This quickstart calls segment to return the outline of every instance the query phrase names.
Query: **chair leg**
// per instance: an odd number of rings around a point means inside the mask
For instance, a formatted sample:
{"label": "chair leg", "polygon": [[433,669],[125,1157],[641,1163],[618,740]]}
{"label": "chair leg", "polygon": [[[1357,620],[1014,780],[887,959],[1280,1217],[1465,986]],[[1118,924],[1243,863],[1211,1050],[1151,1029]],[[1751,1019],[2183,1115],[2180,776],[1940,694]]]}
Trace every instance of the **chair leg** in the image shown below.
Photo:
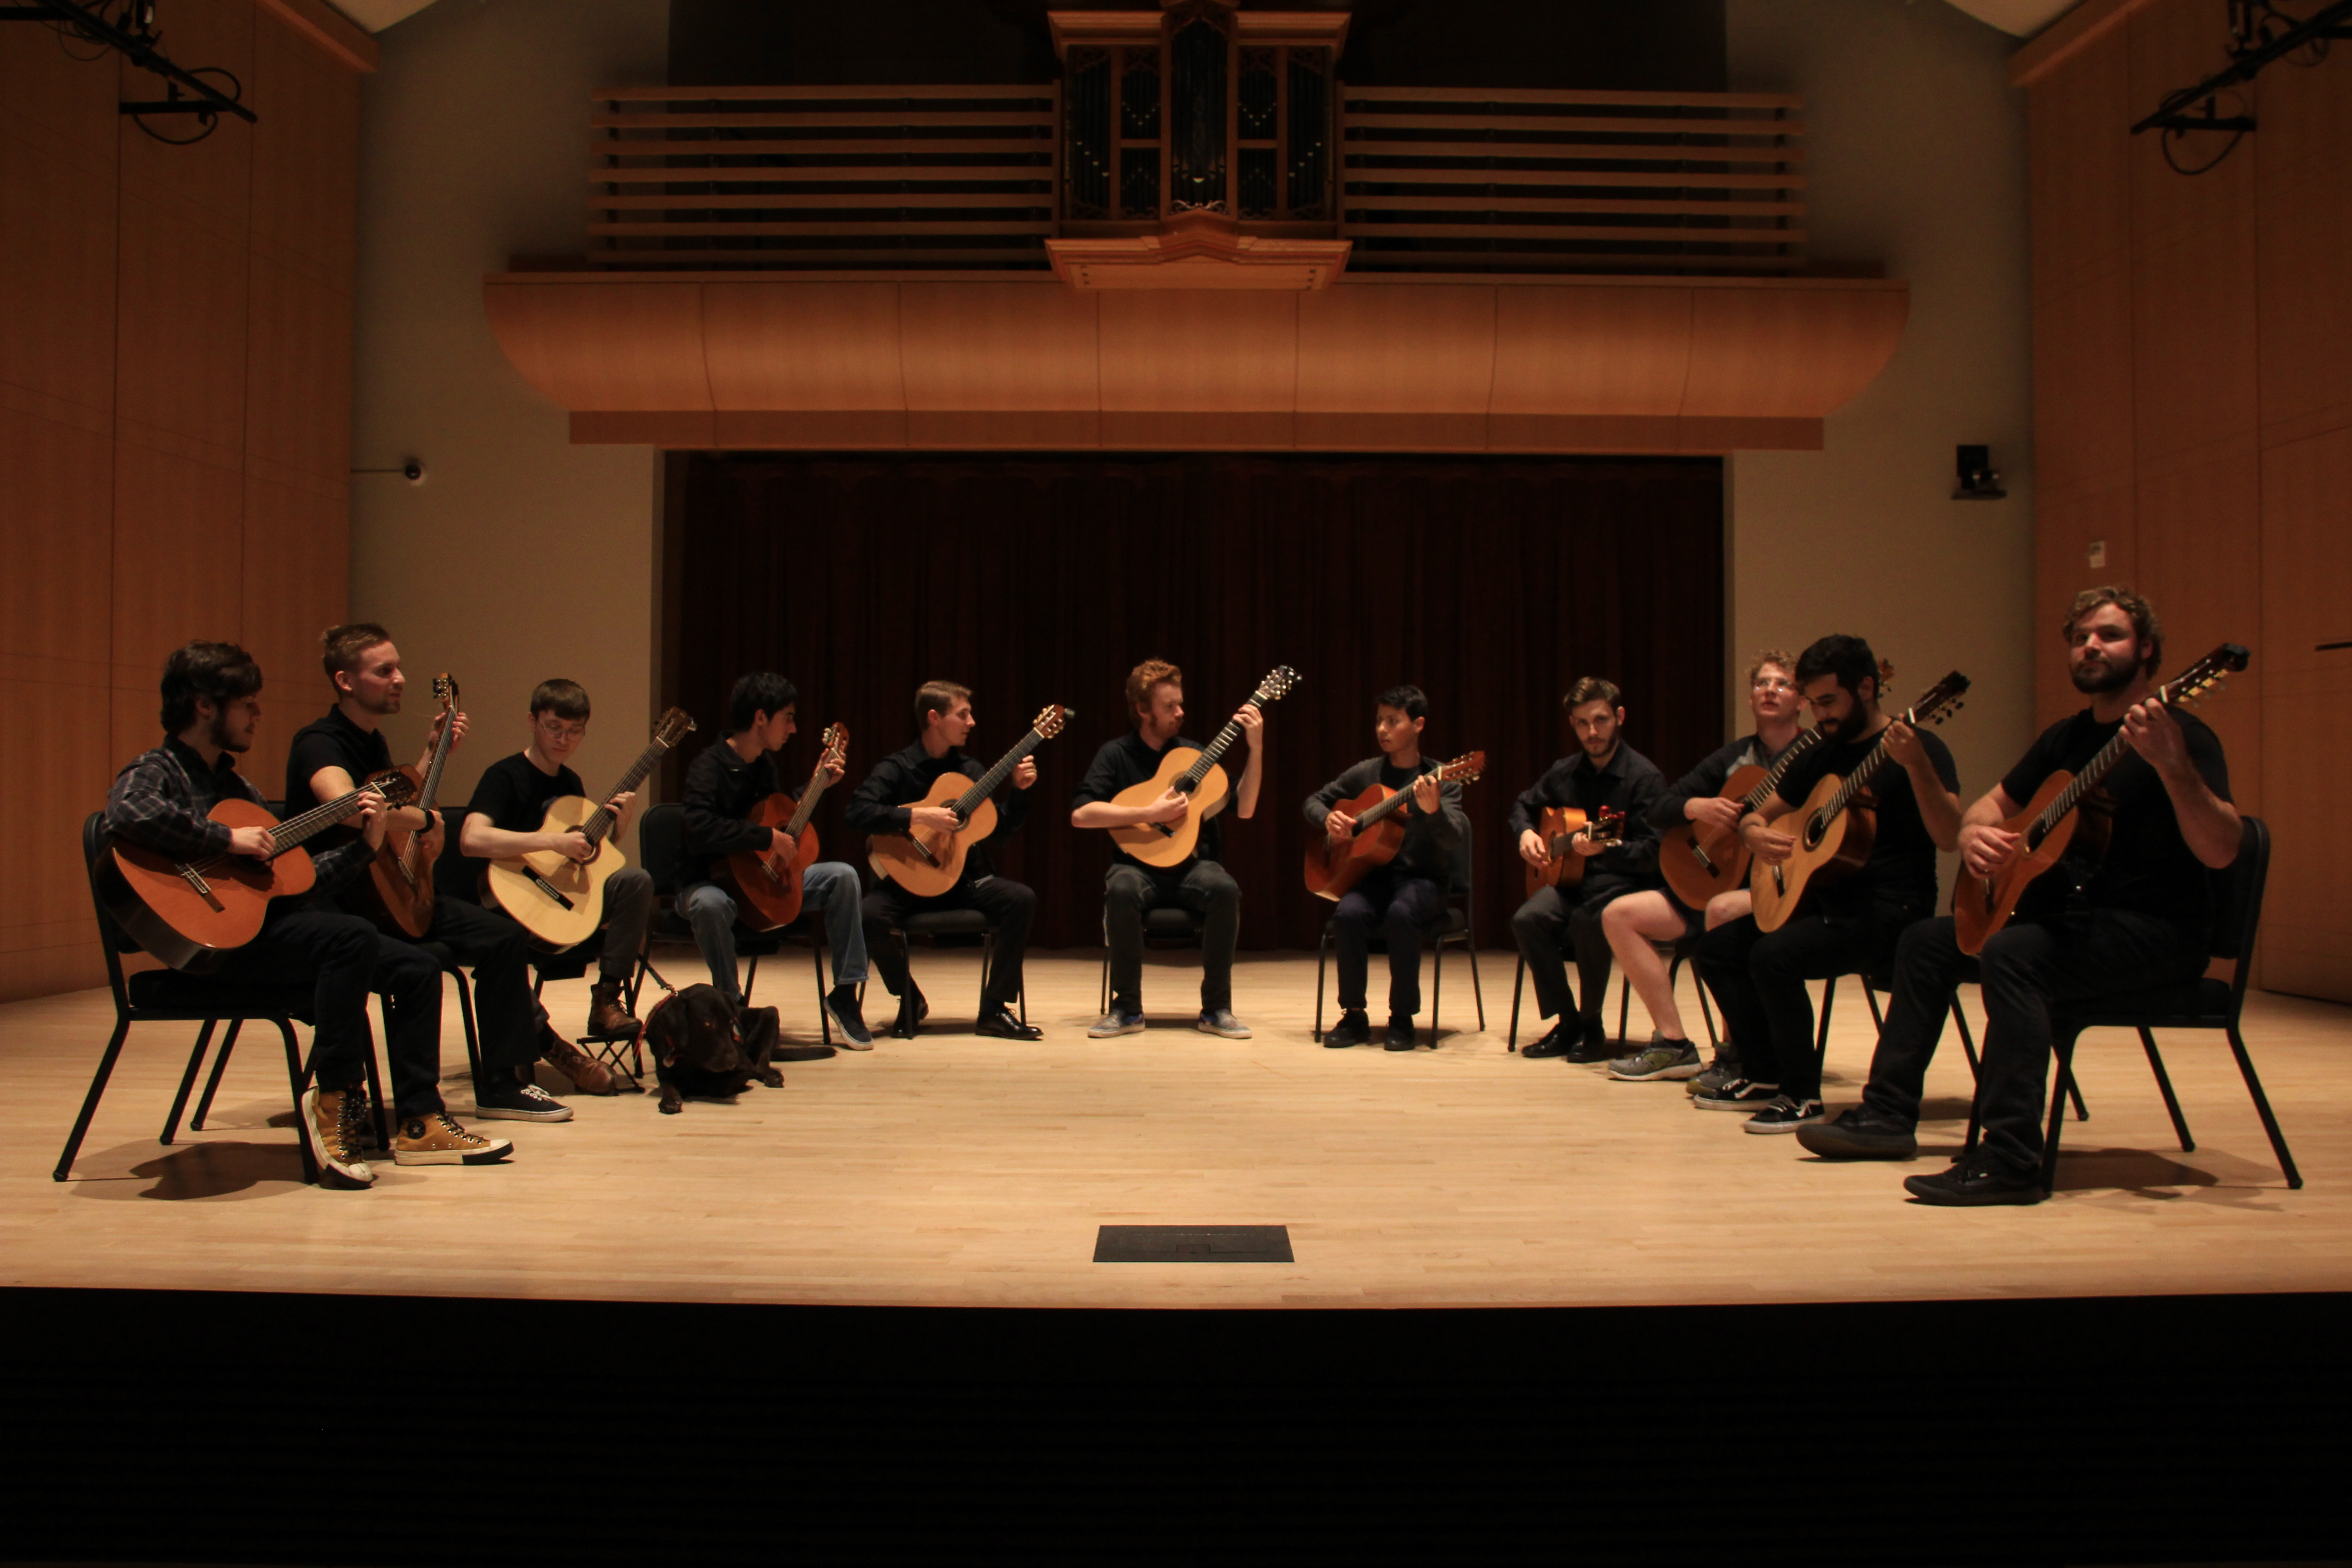
{"label": "chair leg", "polygon": [[1515,976],[1511,1016],[1507,1040],[1507,1052],[1515,1052],[1517,1036],[1526,971],[1525,958],[1523,954],[1519,959]]}
{"label": "chair leg", "polygon": [[2138,1033],[2168,1113],[2174,1125],[2180,1147],[2185,1152],[2193,1152],[2195,1146],[2176,1095],[2150,1030],[2143,1026]]}
{"label": "chair leg", "polygon": [[1316,994],[1316,1013],[1310,1038],[1319,1044],[1323,1037],[1323,1024],[1328,953],[1331,941],[1328,921],[1318,940],[1318,958]]}
{"label": "chair leg", "polygon": [[1874,1026],[1879,1032],[1883,1033],[1885,1026],[1884,1014],[1875,999],[1875,994],[1870,987],[1865,977],[1864,984],[1865,1001],[1874,1021]]}
{"label": "chair leg", "polygon": [[310,1077],[311,1068],[297,1043],[290,1020],[282,1016],[274,1019],[281,1033],[297,1122],[295,1132],[305,1184],[315,1185],[320,1182],[321,1173],[310,1147],[310,1136],[300,1123],[303,1092]]}
{"label": "chair leg", "polygon": [[478,1100],[484,1084],[483,1067],[477,1021],[470,995],[470,986],[462,972],[451,971],[457,982],[462,1025],[468,1058],[470,1077]]}
{"label": "chair leg", "polygon": [[976,1002],[975,1019],[985,1011],[985,999],[992,973],[995,942],[995,933],[992,929],[984,932],[979,996]]}
{"label": "chair leg", "polygon": [[[834,1044],[831,1034],[829,1010],[826,1005],[826,990],[823,959],[823,943],[813,939],[811,946],[812,957],[815,978],[817,1005],[816,1011],[819,1018],[822,1042],[829,1047]],[[757,956],[752,961],[753,973],[756,973]],[[748,984],[745,994],[748,1007],[749,993]]]}
{"label": "chair leg", "polygon": [[2045,1195],[2053,1192],[2061,1134],[2064,1120],[2065,1102],[2058,1091],[2070,1084],[2073,1074],[2073,1060],[2078,1035],[2067,1034],[2053,1041],[2057,1077],[2053,1084],[2047,1123],[2041,1180]]}
{"label": "chair leg", "polygon": [[68,1179],[71,1165],[94,1117],[95,1110],[113,1070],[130,1026],[128,1017],[120,1017],[92,1080],[80,1110],[53,1173],[53,1181],[63,1183]]}
{"label": "chair leg", "polygon": [[222,1045],[189,1125],[191,1131],[203,1131],[221,1083],[243,1020],[231,1020],[231,1027]]}
{"label": "chair leg", "polygon": [[1621,977],[1621,1005],[1617,1037],[1621,1043],[1625,1037],[1630,1019],[1630,999],[1631,992],[1630,978]]}
{"label": "chair leg", "polygon": [[[172,1145],[194,1080],[217,1023],[217,1019],[205,1019],[196,1037],[179,1087],[158,1141],[161,1145]],[[223,1044],[222,1057],[225,1061],[242,1019],[232,1019],[229,1032]]]}
{"label": "chair leg", "polygon": [[2245,1081],[2290,1189],[2300,1190],[2305,1184],[2295,1165],[2236,1025],[2232,1021],[2226,1033]]}
{"label": "chair leg", "polygon": [[1483,1035],[1486,1026],[1483,1006],[1483,997],[1477,961],[1477,951],[1474,942],[1465,934],[1464,944],[1473,979],[1474,997],[1479,1030]]}
{"label": "chair leg", "polygon": [[1436,943],[1433,967],[1432,1014],[1430,1044],[1434,1048],[1438,1038],[1438,1026],[1442,1012],[1443,964],[1444,943],[1442,939]]}
{"label": "chair leg", "polygon": [[1951,1012],[1959,1035],[1965,1058],[1970,1069],[1972,1079],[1980,1079],[1980,1066],[1976,1043],[1956,991],[1951,998]]}
{"label": "chair leg", "polygon": [[[755,953],[751,958],[743,986],[743,1000],[746,1006],[750,1005],[761,957]],[[817,958],[817,968],[820,994],[823,990],[823,976],[821,953]]]}
{"label": "chair leg", "polygon": [[1819,1023],[1816,1052],[1818,1064],[1825,1066],[1827,1046],[1834,1001],[1839,977],[1832,975],[1826,981]]}

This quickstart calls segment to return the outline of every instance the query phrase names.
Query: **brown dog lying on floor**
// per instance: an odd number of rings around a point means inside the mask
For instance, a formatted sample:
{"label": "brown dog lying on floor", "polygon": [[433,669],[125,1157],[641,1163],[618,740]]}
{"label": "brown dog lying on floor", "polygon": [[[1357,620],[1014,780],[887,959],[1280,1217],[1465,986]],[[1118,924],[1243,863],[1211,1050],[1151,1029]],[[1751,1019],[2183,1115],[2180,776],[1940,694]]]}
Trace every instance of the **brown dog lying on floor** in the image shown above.
{"label": "brown dog lying on floor", "polygon": [[754,1083],[781,1089],[784,1079],[770,1063],[781,1036],[776,1007],[736,1009],[709,984],[697,984],[664,999],[646,1019],[644,1043],[653,1058],[661,1091],[658,1106],[664,1115],[681,1111],[684,1097],[729,1100]]}

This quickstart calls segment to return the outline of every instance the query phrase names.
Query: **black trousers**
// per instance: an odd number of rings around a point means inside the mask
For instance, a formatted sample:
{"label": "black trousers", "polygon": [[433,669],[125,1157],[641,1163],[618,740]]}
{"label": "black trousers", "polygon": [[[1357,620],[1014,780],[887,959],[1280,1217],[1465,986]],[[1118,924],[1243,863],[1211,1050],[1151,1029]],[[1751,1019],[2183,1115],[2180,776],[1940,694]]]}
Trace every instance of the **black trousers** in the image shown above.
{"label": "black trousers", "polygon": [[978,911],[996,929],[994,952],[982,1006],[1008,1005],[1024,992],[1024,959],[1036,905],[1036,895],[1028,886],[1002,877],[992,876],[962,882],[934,899],[915,896],[887,879],[881,881],[861,900],[860,911],[865,942],[871,963],[892,995],[908,995],[910,983],[908,956],[903,942],[893,937],[891,929],[913,914],[969,910]]}
{"label": "black trousers", "polygon": [[1425,934],[1444,915],[1446,895],[1437,880],[1383,868],[1373,872],[1339,900],[1331,917],[1337,960],[1339,1004],[1343,1010],[1367,1007],[1370,942],[1376,931],[1385,944],[1390,973],[1389,1010],[1391,1016],[1410,1018],[1421,1008],[1420,969]]}
{"label": "black trousers", "polygon": [[1819,1099],[1821,1062],[1815,1046],[1813,1008],[1806,981],[1874,971],[1886,965],[1904,930],[1927,914],[1927,906],[1885,899],[1834,915],[1800,915],[1772,932],[1762,932],[1752,916],[1716,928],[1697,943],[1693,962],[1718,1004],[1727,1038],[1738,1041],[1742,1075],[1754,1081],[1777,1084],[1782,1093],[1798,1100]]}
{"label": "black trousers", "polygon": [[1107,874],[1105,905],[1113,1009],[1140,1013],[1144,912],[1167,904],[1189,909],[1203,918],[1201,1003],[1204,1012],[1231,1008],[1231,970],[1238,939],[1239,885],[1220,863],[1197,858],[1185,867],[1161,870],[1129,864],[1115,864]]}
{"label": "black trousers", "polygon": [[1538,1017],[1564,1016],[1577,1003],[1570,994],[1562,956],[1563,931],[1576,955],[1582,1015],[1597,1020],[1602,1014],[1613,958],[1600,923],[1601,911],[1612,900],[1641,889],[1643,884],[1631,878],[1589,872],[1580,884],[1570,889],[1543,888],[1528,899],[1512,917],[1512,931],[1533,984]]}
{"label": "black trousers", "polygon": [[444,1109],[438,1089],[442,974],[439,966],[411,944],[385,937],[365,918],[326,908],[288,902],[276,906],[257,939],[231,953],[217,972],[220,978],[246,983],[312,984],[315,1023],[312,1058],[315,1081],[324,1089],[348,1089],[364,1083],[373,1038],[366,1007],[370,991],[383,992],[390,1005],[387,1044],[394,1112],[401,1117],[430,1115]]}
{"label": "black trousers", "polygon": [[[2053,1047],[2052,1004],[2183,983],[2197,977],[2207,962],[2201,935],[2157,917],[2121,910],[2077,910],[2043,919],[2012,922],[1991,938],[1978,957],[1987,1022],[1978,1088],[1983,1155],[1997,1169],[2019,1179],[2038,1173],[2042,1162],[2048,1073]],[[1874,1058],[1864,1104],[1912,1127],[1918,1120],[1927,1068],[1940,1041],[1952,986],[1964,963],[1950,917],[1918,921],[1904,933],[1895,954],[1896,985]]]}
{"label": "black trousers", "polygon": [[485,1067],[495,1068],[530,1067],[537,1062],[546,1015],[532,994],[528,934],[519,923],[472,900],[437,897],[429,940],[446,944],[458,962],[471,969],[477,1019]]}

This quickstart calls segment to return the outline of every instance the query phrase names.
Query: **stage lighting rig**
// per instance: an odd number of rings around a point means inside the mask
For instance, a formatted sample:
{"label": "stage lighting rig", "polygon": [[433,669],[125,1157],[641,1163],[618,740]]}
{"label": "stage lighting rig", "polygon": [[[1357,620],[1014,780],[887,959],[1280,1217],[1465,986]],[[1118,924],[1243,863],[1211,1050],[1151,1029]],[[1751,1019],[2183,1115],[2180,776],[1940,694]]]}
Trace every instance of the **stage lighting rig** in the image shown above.
{"label": "stage lighting rig", "polygon": [[[2333,39],[2352,38],[2352,0],[2336,0],[2305,19],[2280,10],[2274,0],[2229,0],[2231,66],[2201,82],[2167,95],[2155,110],[2130,128],[2134,136],[2152,129],[2160,130],[2167,163],[2181,174],[2201,174],[2218,164],[2257,123],[2251,112],[2222,112],[2221,96],[2240,97],[2230,89],[2252,82],[2268,65],[2306,50],[2300,64],[2315,65],[2324,59]],[[2172,142],[2198,132],[2229,133],[2231,139],[2210,160],[2194,167],[2185,167],[2173,158]]]}
{"label": "stage lighting rig", "polygon": [[[38,0],[37,4],[0,5],[0,21],[36,21],[47,24],[64,39],[79,38],[117,52],[141,68],[163,78],[167,87],[164,100],[120,103],[120,112],[130,116],[152,137],[176,144],[186,144],[208,137],[225,113],[256,123],[258,117],[241,103],[242,86],[233,73],[217,67],[182,68],[162,52],[156,15],[158,0],[123,0],[110,17],[106,3],[87,4],[78,0]],[[166,135],[145,123],[149,117],[193,116],[200,129],[191,136]],[[209,76],[227,82],[227,92],[204,79]]]}

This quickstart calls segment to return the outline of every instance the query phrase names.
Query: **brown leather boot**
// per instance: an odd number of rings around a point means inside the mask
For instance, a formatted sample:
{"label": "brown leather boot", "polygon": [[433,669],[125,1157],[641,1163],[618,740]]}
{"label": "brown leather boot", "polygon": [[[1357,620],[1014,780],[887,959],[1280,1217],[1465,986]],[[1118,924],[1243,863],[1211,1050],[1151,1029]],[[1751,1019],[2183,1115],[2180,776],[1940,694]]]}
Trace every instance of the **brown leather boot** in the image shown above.
{"label": "brown leather boot", "polygon": [[606,1096],[615,1092],[612,1072],[606,1066],[581,1050],[576,1045],[547,1030],[541,1035],[542,1058],[568,1079],[581,1093],[593,1096]]}
{"label": "brown leather boot", "polygon": [[585,1034],[595,1037],[627,1038],[635,1036],[640,1028],[639,1022],[627,1010],[621,999],[622,987],[618,982],[601,980],[592,987],[591,1005]]}

